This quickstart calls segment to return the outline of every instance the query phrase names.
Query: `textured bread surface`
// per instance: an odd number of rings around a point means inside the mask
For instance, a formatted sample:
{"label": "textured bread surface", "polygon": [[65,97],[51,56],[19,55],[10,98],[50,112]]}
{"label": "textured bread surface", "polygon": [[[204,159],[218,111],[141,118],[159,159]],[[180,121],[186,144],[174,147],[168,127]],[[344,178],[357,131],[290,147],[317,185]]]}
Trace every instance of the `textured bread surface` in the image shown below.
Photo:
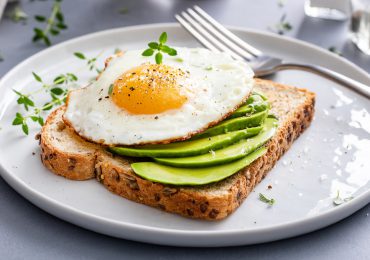
{"label": "textured bread surface", "polygon": [[211,220],[219,220],[224,218],[235,211],[257,184],[262,180],[277,161],[289,148],[293,142],[310,124],[314,114],[315,94],[306,90],[280,84],[265,80],[256,79],[255,90],[263,92],[268,98],[272,106],[271,112],[279,118],[279,126],[275,135],[266,145],[268,149],[267,153],[239,172],[224,180],[216,183],[199,186],[174,186],[151,182],[136,175],[129,164],[138,160],[137,159],[115,156],[106,151],[100,146],[87,142],[79,137],[67,126],[63,123],[62,118],[64,107],[59,108],[51,114],[41,132],[40,144],[42,151],[41,156],[43,164],[54,173],[75,180],[86,180],[94,177],[111,191],[125,198],[170,212],[179,214],[187,217]]}

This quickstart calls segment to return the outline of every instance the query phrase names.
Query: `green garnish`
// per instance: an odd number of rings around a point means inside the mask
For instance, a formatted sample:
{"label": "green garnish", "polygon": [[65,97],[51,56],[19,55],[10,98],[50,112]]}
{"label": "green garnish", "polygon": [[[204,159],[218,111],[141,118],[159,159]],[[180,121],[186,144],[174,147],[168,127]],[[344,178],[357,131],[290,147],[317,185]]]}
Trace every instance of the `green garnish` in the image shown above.
{"label": "green garnish", "polygon": [[163,59],[163,53],[165,53],[171,56],[176,56],[178,52],[174,49],[165,44],[167,41],[167,34],[168,33],[164,32],[160,35],[159,40],[159,42],[151,42],[147,44],[149,48],[143,51],[142,56],[152,56],[155,52],[155,58],[156,64],[161,64]]}
{"label": "green garnish", "polygon": [[61,30],[67,29],[67,25],[64,22],[64,17],[61,8],[61,1],[63,0],[54,0],[54,1],[51,13],[49,17],[48,18],[44,16],[40,15],[38,15],[34,16],[35,20],[41,23],[46,23],[46,27],[44,29],[38,28],[39,27],[34,28],[34,35],[32,40],[33,42],[42,41],[48,46],[50,46],[51,42],[49,38],[50,35],[55,36],[59,34]]}
{"label": "green garnish", "polygon": [[[61,74],[54,78],[53,82],[49,84],[44,82],[40,76],[34,72],[32,72],[35,81],[42,84],[40,88],[32,92],[25,94],[17,90],[13,90],[16,95],[18,96],[17,103],[22,106],[26,114],[24,114],[17,112],[13,120],[12,125],[20,125],[24,134],[28,135],[29,131],[28,120],[30,119],[41,126],[44,124],[44,120],[42,116],[42,112],[50,109],[57,105],[60,105],[64,103],[66,99],[68,91],[67,85],[71,82],[75,82],[78,80],[77,76],[71,73]],[[39,93],[44,91],[50,94],[51,100],[41,106],[36,106],[35,101],[32,99],[34,95]]]}
{"label": "green garnish", "polygon": [[100,71],[102,70],[98,68],[96,64],[98,57],[103,53],[101,52],[96,56],[92,58],[87,58],[83,53],[79,52],[75,52],[74,55],[76,57],[82,60],[86,60],[87,62],[87,66],[88,66],[90,71],[94,70],[98,73],[102,72]]}
{"label": "green garnish", "polygon": [[275,200],[273,198],[269,199],[264,195],[261,193],[259,193],[259,200],[270,205],[271,207],[275,202]]}
{"label": "green garnish", "polygon": [[204,69],[208,71],[209,71],[213,69],[213,67],[211,66],[209,66]]}

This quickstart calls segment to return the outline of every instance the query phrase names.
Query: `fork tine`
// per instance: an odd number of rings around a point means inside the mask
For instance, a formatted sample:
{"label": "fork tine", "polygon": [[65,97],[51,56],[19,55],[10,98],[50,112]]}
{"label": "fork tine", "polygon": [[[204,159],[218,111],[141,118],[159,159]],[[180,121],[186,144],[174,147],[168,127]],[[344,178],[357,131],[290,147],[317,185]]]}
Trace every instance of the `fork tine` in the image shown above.
{"label": "fork tine", "polygon": [[216,48],[206,39],[201,35],[186,21],[179,15],[175,13],[175,17],[178,22],[191,34],[198,40],[207,48],[215,52],[221,52]]}
{"label": "fork tine", "polygon": [[263,53],[259,50],[252,46],[248,44],[244,41],[231,32],[218,22],[209,15],[202,9],[198,6],[196,5],[193,7],[196,12],[206,20],[215,28],[227,36],[246,51],[250,53],[254,56],[257,57],[262,55]]}
{"label": "fork tine", "polygon": [[242,57],[223,44],[208,32],[202,27],[191,17],[186,13],[182,11],[182,16],[186,21],[194,29],[201,35],[208,39],[208,44],[212,45],[216,48],[226,53],[235,59],[240,60],[244,60]]}
{"label": "fork tine", "polygon": [[255,57],[254,56],[244,50],[224,36],[224,35],[215,29],[210,23],[205,20],[193,10],[189,8],[188,7],[187,11],[189,15],[195,19],[204,27],[211,33],[215,36],[225,45],[240,55],[244,57],[249,60],[253,59]]}

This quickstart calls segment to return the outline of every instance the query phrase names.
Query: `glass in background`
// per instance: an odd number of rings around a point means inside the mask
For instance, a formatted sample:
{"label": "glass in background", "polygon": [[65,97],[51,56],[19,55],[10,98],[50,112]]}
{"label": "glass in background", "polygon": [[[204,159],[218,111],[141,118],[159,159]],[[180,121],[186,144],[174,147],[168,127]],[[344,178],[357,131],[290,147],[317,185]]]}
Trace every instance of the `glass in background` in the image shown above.
{"label": "glass in background", "polygon": [[365,1],[353,1],[353,12],[351,18],[350,31],[351,29],[351,39],[354,44],[363,52],[368,55],[370,55],[370,2],[365,3]]}
{"label": "glass in background", "polygon": [[305,14],[308,16],[326,19],[335,20],[345,20],[349,18],[351,13],[351,4],[350,0],[306,0],[305,5]]}

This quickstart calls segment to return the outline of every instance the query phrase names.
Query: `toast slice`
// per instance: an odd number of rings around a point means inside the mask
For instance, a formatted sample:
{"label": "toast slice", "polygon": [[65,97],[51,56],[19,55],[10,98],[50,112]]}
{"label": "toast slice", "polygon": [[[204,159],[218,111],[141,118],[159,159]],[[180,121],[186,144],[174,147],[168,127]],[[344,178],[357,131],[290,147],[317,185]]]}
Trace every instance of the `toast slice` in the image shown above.
{"label": "toast slice", "polygon": [[44,165],[53,172],[69,179],[78,180],[86,180],[94,177],[111,191],[130,200],[188,217],[210,220],[219,220],[224,218],[235,211],[257,184],[262,180],[277,161],[289,148],[295,139],[310,125],[314,114],[315,94],[306,90],[280,84],[267,80],[255,79],[255,90],[263,92],[268,98],[272,106],[271,112],[279,118],[279,126],[275,135],[266,145],[268,149],[267,153],[239,172],[220,182],[201,186],[174,186],[151,182],[136,175],[129,165],[138,159],[115,156],[105,150],[102,146],[90,143],[82,139],[71,129],[63,123],[62,118],[64,107],[55,110],[48,118],[41,132],[40,144],[41,148],[41,159]]}

